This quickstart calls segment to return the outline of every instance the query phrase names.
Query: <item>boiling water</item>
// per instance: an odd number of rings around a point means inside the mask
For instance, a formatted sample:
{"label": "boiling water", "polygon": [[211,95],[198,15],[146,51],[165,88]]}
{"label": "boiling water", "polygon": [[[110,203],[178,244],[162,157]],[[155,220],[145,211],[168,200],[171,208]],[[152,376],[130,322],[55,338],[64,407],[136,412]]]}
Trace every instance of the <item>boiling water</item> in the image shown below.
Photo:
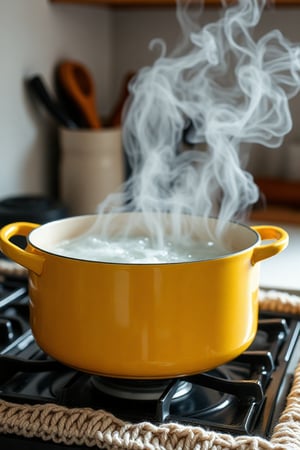
{"label": "boiling water", "polygon": [[93,236],[85,236],[74,240],[65,241],[61,243],[54,249],[56,254],[83,260],[132,264],[140,263],[144,264],[151,263],[175,263],[211,259],[229,254],[229,250],[211,241],[203,242],[194,242],[187,245],[174,244],[170,240],[162,246],[156,248],[150,238],[146,237],[127,238],[120,240],[104,240],[101,238]]}

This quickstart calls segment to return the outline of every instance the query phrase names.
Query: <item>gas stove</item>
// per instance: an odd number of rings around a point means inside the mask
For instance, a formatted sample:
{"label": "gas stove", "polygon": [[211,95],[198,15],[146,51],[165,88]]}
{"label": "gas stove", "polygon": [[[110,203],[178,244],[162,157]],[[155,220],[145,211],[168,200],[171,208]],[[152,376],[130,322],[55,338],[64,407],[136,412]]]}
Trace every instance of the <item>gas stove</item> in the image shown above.
{"label": "gas stove", "polygon": [[[0,448],[12,449],[17,448],[43,449],[76,448],[91,448],[91,441],[87,445],[79,440],[73,442],[53,437],[51,433],[51,422],[47,426],[47,436],[42,437],[34,425],[39,420],[33,416],[39,411],[39,417],[54,408],[57,414],[73,413],[85,415],[88,410],[92,421],[100,410],[102,420],[114,417],[121,426],[128,423],[132,424],[149,423],[156,427],[172,423],[187,429],[194,427],[232,436],[256,436],[269,441],[286,405],[286,400],[291,388],[300,353],[300,316],[295,314],[261,310],[256,338],[248,350],[234,360],[209,372],[174,379],[152,380],[133,380],[106,378],[76,371],[52,359],[39,348],[31,332],[29,320],[29,303],[26,278],[3,276],[0,285]],[[21,423],[18,414],[25,414],[27,419]],[[1,415],[1,404],[6,412]]]}

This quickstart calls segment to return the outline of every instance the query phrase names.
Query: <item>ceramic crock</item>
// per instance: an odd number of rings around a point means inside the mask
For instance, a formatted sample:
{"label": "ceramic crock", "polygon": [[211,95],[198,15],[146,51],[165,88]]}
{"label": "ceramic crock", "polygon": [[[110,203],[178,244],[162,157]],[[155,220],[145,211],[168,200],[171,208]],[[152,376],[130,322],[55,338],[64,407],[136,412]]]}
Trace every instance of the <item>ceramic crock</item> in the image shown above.
{"label": "ceramic crock", "polygon": [[[259,275],[260,261],[279,253],[288,244],[288,235],[282,228],[267,225],[250,227],[232,222],[227,223],[225,239],[231,249],[230,254],[211,259],[180,263],[141,264],[105,263],[60,256],[53,251],[53,246],[62,240],[74,237],[89,229],[99,217],[88,215],[59,220],[42,225],[23,222],[12,223],[2,228],[0,235],[0,246],[5,255],[28,269],[31,325],[33,333],[40,347],[53,358],[77,369],[102,376],[144,379],[176,377],[208,370],[218,366],[238,356],[251,344],[257,330]],[[190,217],[197,230],[197,239],[207,239],[206,227],[200,217]],[[28,240],[27,249],[22,249],[10,241],[16,235],[26,236]],[[121,231],[128,214],[121,214],[114,220]],[[210,219],[204,222],[215,226],[217,219]]]}

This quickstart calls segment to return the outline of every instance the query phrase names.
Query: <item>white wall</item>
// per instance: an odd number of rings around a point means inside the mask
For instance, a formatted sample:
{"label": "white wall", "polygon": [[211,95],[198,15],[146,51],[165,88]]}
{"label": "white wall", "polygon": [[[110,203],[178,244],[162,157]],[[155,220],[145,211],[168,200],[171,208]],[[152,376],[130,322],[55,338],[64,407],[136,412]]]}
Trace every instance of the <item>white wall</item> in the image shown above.
{"label": "white wall", "polygon": [[[65,5],[52,4],[46,0],[0,0],[0,58],[1,63],[0,104],[0,198],[23,193],[42,193],[53,192],[57,167],[56,155],[57,149],[57,125],[34,105],[24,87],[24,79],[35,72],[44,76],[49,86],[53,86],[52,76],[56,63],[63,58],[73,58],[84,62],[90,69],[96,81],[99,114],[108,115],[119,93],[121,81],[128,70],[135,70],[146,64],[151,64],[156,55],[148,50],[148,42],[155,37],[163,37],[171,47],[178,37],[178,28],[173,8],[134,8],[110,10],[104,7]],[[276,27],[281,29],[289,39],[300,42],[300,33],[299,28],[300,8],[269,10],[264,15],[260,32]],[[292,102],[294,128],[289,139],[300,138],[298,123],[300,115],[300,97]],[[218,10],[209,10],[204,17],[205,22],[212,19],[218,14]],[[269,150],[265,159],[270,155]]]}
{"label": "white wall", "polygon": [[0,56],[1,66],[0,75],[1,79],[0,88],[0,198],[25,193],[44,193],[51,192],[55,176],[55,157],[57,146],[56,140],[57,130],[56,123],[48,118],[42,109],[37,109],[37,104],[33,102],[24,86],[24,79],[37,72],[43,76],[50,89],[53,89],[53,76],[55,66],[60,59],[67,58],[77,59],[86,63],[97,80],[100,110],[105,111],[110,96],[112,65],[112,34],[111,11],[94,7],[86,8],[62,5],[55,6],[46,0],[0,0]]}

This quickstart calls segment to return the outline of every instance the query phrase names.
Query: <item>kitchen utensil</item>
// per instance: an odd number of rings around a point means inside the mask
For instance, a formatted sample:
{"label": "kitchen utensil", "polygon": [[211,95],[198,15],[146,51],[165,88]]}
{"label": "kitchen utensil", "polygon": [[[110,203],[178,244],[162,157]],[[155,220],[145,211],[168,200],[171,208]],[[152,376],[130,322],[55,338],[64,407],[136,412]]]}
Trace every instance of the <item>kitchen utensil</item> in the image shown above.
{"label": "kitchen utensil", "polygon": [[64,110],[62,106],[52,97],[40,75],[36,75],[25,81],[30,91],[38,100],[59,125],[69,128],[73,129],[78,128],[76,124],[67,114]]}
{"label": "kitchen utensil", "polygon": [[57,70],[57,81],[60,88],[70,100],[82,118],[84,126],[90,128],[101,128],[102,124],[97,112],[96,103],[96,96],[94,83],[90,71],[82,64],[76,61],[65,61],[58,65]]}
{"label": "kitchen utensil", "polygon": [[126,76],[123,82],[121,89],[120,95],[111,115],[111,117],[108,122],[108,125],[111,126],[116,127],[121,125],[122,119],[122,115],[125,104],[127,99],[129,95],[128,84],[135,74],[134,72],[129,72]]}
{"label": "kitchen utensil", "polygon": [[[233,251],[226,256],[186,263],[142,264],[107,263],[83,260],[57,255],[53,249],[61,241],[79,236],[99,221],[108,219],[106,214],[102,216],[93,215],[73,217],[40,225],[26,222],[13,223],[3,227],[0,233],[0,247],[8,257],[29,269],[29,288],[32,330],[37,342],[45,352],[59,361],[80,370],[109,377],[138,378],[146,379],[175,377],[209,370],[235,358],[247,348],[254,338],[257,329],[259,277],[260,261],[279,253],[288,244],[288,235],[283,229],[273,226],[260,226],[252,227],[232,222],[227,224],[224,239]],[[211,233],[218,223],[217,219],[203,219],[199,217],[184,216],[186,229],[196,229],[194,239],[206,242],[211,240]],[[125,230],[129,219],[133,219],[139,234],[146,233],[147,228],[140,213],[124,213],[111,216],[113,222],[110,228],[117,234]],[[9,241],[15,234],[28,237],[28,245],[25,251]],[[168,214],[165,218],[168,227]]]}

